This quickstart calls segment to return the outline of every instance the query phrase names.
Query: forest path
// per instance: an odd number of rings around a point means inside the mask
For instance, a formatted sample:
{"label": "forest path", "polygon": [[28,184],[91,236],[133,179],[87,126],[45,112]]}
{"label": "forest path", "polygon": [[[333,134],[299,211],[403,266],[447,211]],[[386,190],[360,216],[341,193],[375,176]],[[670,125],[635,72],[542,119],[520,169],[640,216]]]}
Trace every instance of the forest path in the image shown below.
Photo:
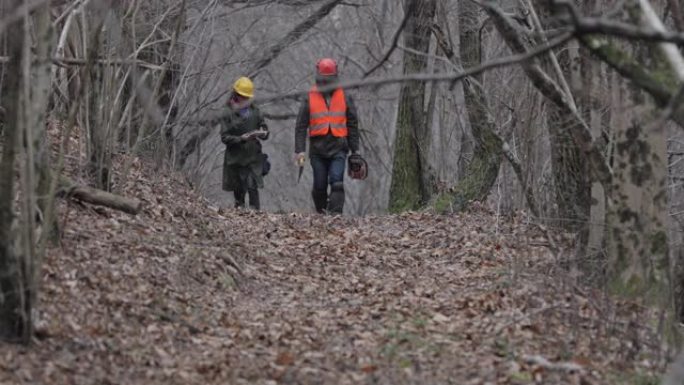
{"label": "forest path", "polygon": [[[232,320],[243,328],[237,344],[242,347],[236,360],[259,364],[241,367],[241,377],[251,381],[263,379],[265,374],[282,383],[476,383],[495,382],[518,371],[505,356],[509,347],[496,343],[507,323],[514,325],[524,312],[543,305],[522,287],[516,290],[516,298],[510,298],[509,286],[512,282],[510,257],[523,249],[530,254],[544,254],[543,249],[532,250],[519,243],[529,243],[534,233],[519,232],[509,225],[495,230],[489,216],[452,217],[415,214],[395,217],[358,218],[337,218],[314,216],[285,216],[243,236],[253,240],[265,231],[272,247],[255,259],[250,273],[255,282],[237,302],[231,313]],[[524,319],[523,326],[537,321]]]}
{"label": "forest path", "polygon": [[[425,213],[358,218],[297,214],[275,214],[213,209],[176,176],[154,174],[136,162],[123,192],[145,200],[144,212],[132,216],[71,202],[60,202],[60,220],[64,231],[61,246],[51,250],[44,266],[38,318],[38,337],[30,348],[4,344],[0,349],[0,383],[139,384],[487,384],[563,383],[608,384],[649,373],[655,365],[646,330],[633,321],[642,315],[630,304],[617,304],[555,277],[562,275],[539,230],[477,208],[466,214],[442,216]],[[545,363],[528,364],[529,355],[583,368],[573,372]]]}

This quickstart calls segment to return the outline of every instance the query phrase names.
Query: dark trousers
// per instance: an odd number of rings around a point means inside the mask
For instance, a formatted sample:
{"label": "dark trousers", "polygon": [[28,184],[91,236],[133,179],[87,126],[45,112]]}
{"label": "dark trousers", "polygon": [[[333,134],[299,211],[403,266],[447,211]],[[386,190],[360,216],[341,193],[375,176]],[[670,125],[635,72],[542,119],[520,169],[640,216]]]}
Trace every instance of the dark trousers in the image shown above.
{"label": "dark trousers", "polygon": [[[345,197],[343,183],[344,175],[346,164],[346,152],[340,152],[331,157],[323,157],[315,155],[311,155],[311,162],[314,180],[312,195],[317,212],[322,213],[327,212],[335,214],[342,214]],[[330,184],[330,199],[328,199],[328,187]]]}
{"label": "dark trousers", "polygon": [[334,184],[338,182],[343,182],[346,163],[346,152],[340,152],[331,157],[321,157],[317,155],[312,155],[310,159],[313,171],[314,184],[313,189],[319,191],[327,191],[328,185],[332,186]]}
{"label": "dark trousers", "polygon": [[235,207],[245,207],[245,197],[248,193],[249,197],[249,206],[255,210],[259,210],[260,206],[259,193],[257,188],[251,189],[247,189],[242,188],[234,190]]}

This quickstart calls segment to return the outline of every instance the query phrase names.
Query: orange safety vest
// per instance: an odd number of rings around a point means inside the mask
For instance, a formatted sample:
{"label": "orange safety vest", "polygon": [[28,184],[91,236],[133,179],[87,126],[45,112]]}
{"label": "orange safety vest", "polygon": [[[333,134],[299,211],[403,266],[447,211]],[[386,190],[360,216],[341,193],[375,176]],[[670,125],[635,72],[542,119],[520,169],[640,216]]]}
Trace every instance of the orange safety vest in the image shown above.
{"label": "orange safety vest", "polygon": [[310,114],[309,123],[309,137],[323,136],[327,135],[330,129],[334,137],[348,137],[347,120],[347,107],[344,92],[341,88],[336,89],[333,93],[331,98],[330,107],[328,107],[323,96],[318,90],[315,85],[309,92],[309,110]]}

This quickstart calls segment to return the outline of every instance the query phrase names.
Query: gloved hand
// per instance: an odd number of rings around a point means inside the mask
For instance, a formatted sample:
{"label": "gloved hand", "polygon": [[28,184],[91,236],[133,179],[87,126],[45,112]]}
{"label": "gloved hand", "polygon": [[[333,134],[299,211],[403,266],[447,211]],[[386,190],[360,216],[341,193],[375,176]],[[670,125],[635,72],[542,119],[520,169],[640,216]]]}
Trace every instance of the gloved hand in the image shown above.
{"label": "gloved hand", "polygon": [[266,132],[261,130],[256,130],[258,131],[252,131],[241,135],[241,139],[244,141],[253,140],[253,139],[262,138],[262,139],[266,137],[267,133]]}
{"label": "gloved hand", "polygon": [[295,162],[298,167],[302,167],[304,165],[306,158],[306,156],[304,152],[302,152],[295,155]]}

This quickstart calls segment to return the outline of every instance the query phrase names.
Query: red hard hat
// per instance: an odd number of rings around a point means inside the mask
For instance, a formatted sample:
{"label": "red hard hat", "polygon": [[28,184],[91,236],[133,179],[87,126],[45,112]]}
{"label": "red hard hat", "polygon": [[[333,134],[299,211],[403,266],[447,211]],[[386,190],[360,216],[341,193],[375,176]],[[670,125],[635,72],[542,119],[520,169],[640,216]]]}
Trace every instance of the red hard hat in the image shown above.
{"label": "red hard hat", "polygon": [[323,58],[318,61],[316,66],[318,75],[329,76],[337,75],[337,64],[335,60],[330,58]]}

